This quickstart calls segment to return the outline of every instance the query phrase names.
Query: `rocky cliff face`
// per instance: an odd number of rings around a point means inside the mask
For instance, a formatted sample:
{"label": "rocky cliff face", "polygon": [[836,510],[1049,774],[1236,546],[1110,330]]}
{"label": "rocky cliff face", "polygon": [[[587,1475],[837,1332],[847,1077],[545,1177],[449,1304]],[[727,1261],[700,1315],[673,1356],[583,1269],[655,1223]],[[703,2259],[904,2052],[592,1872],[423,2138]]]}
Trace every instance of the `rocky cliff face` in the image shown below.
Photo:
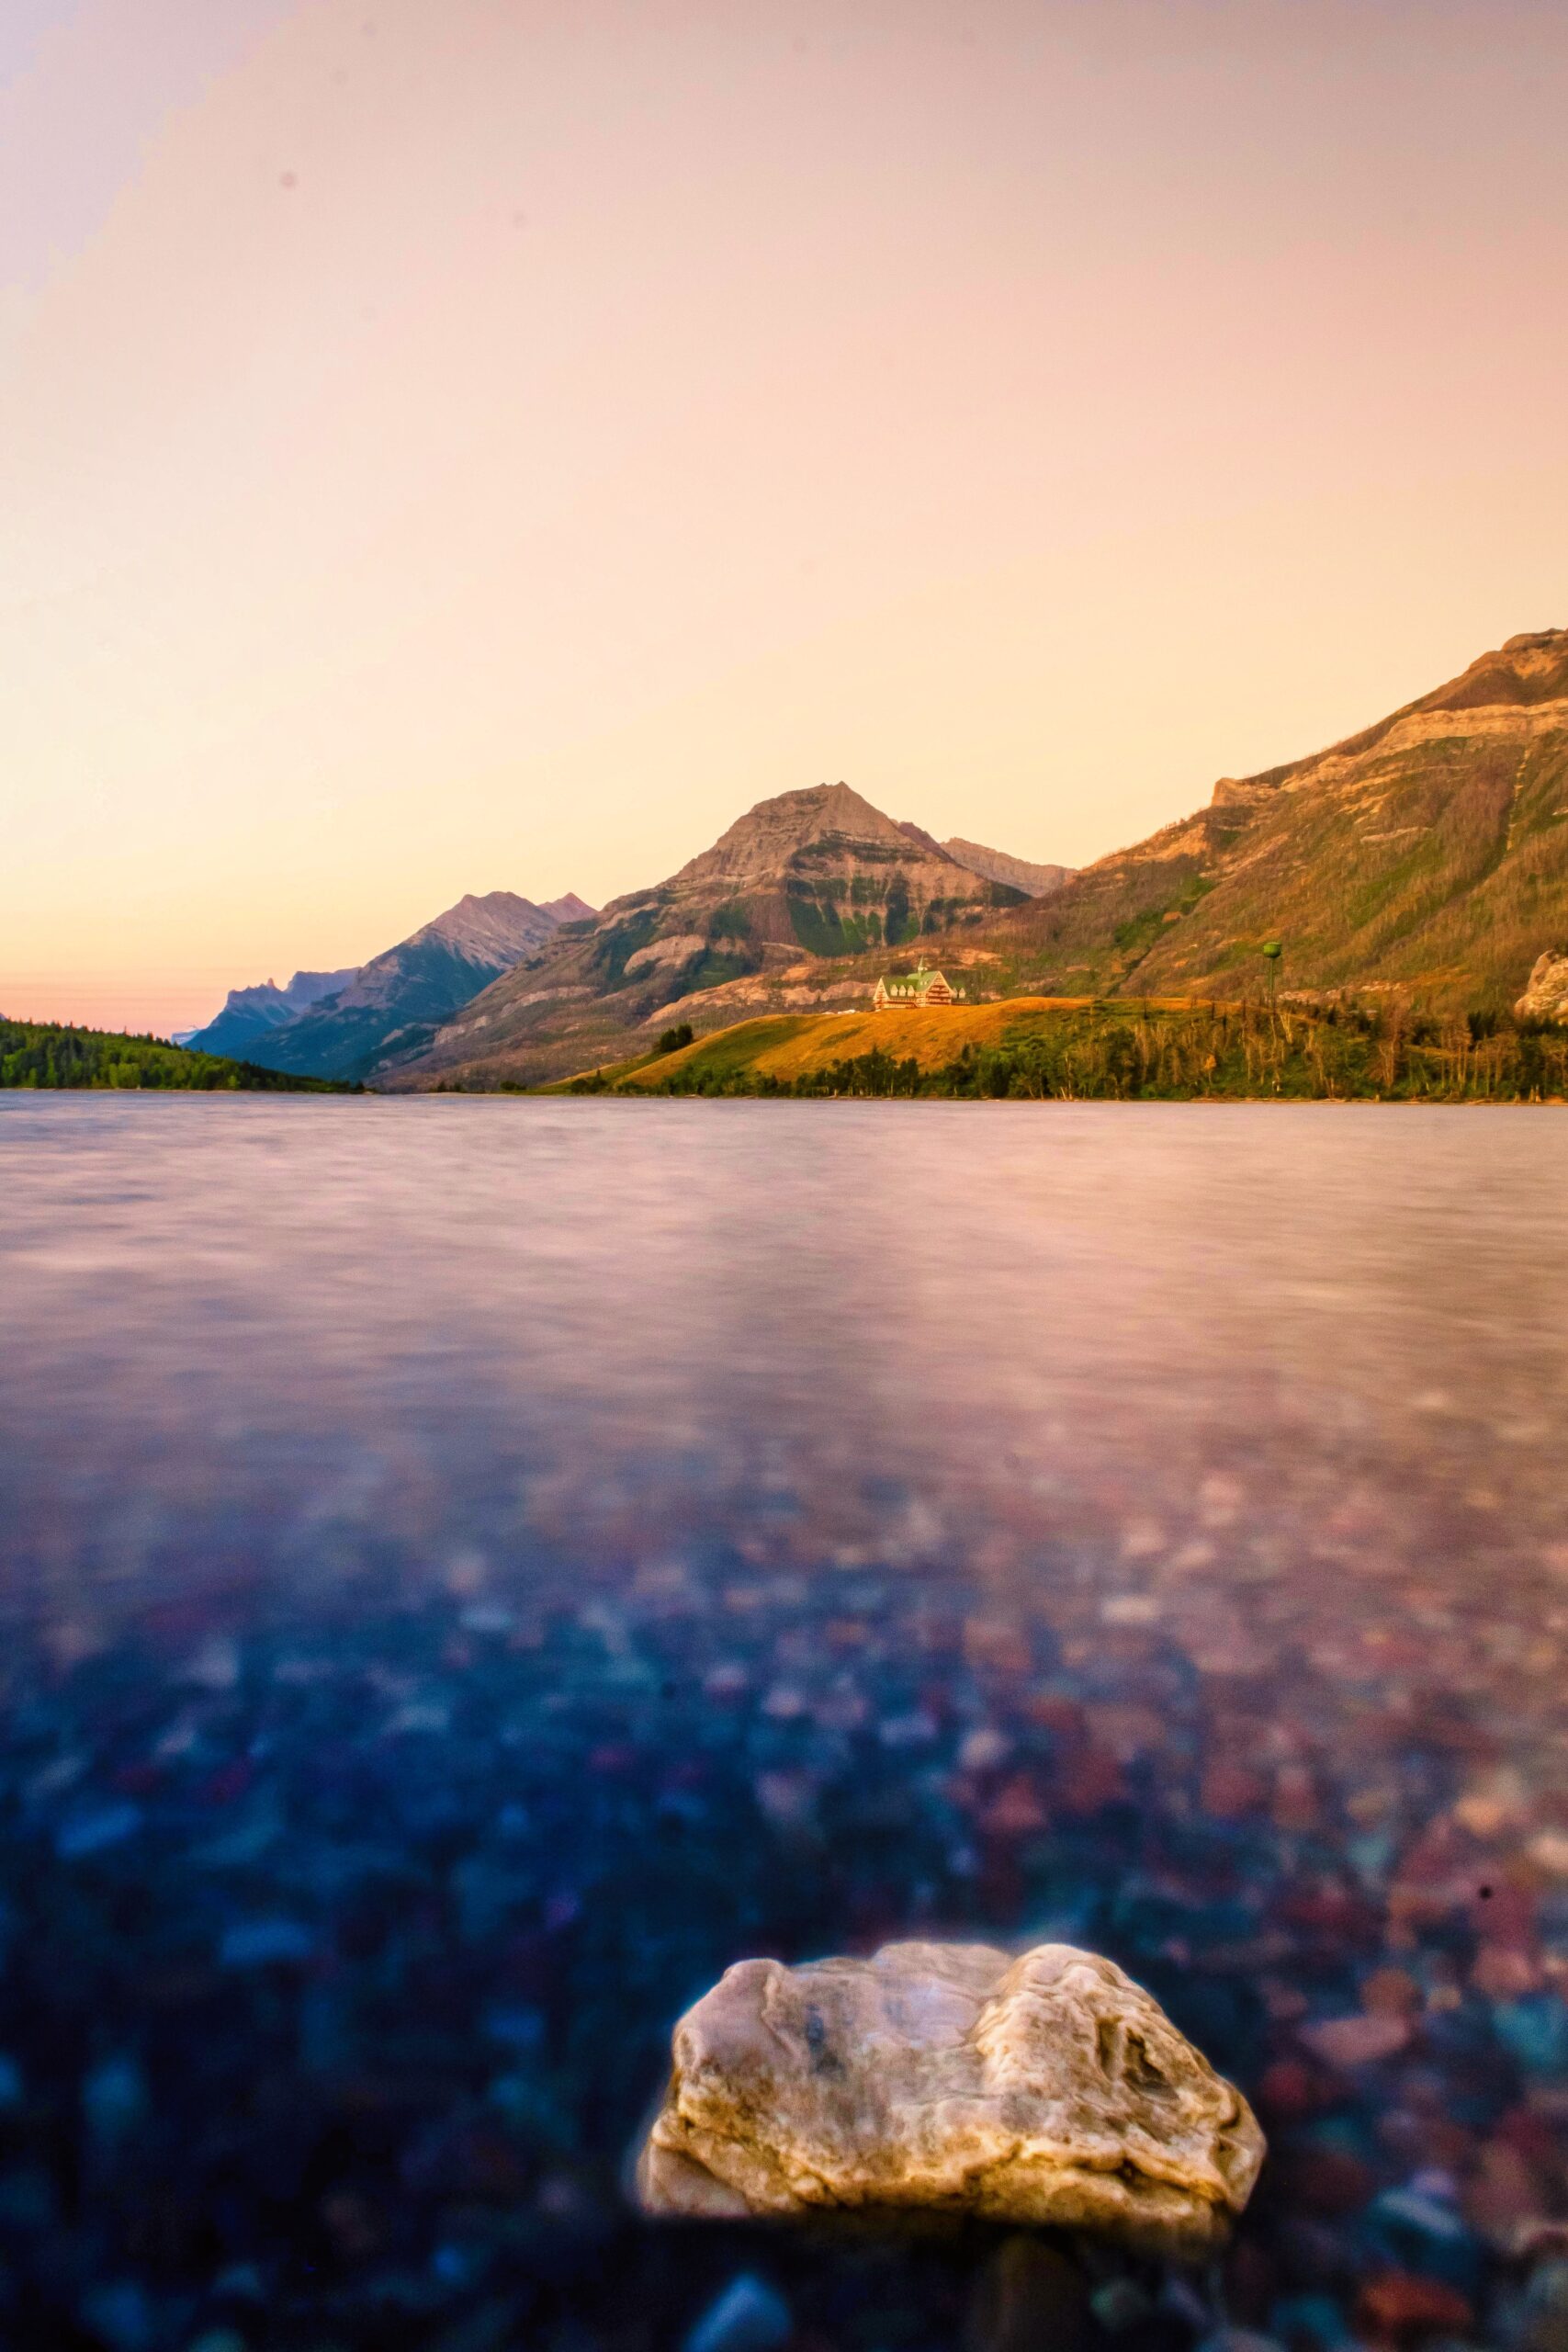
{"label": "rocky cliff face", "polygon": [[943,926],[961,912],[1005,902],[979,877],[910,830],[898,826],[842,783],[784,794],[757,806],[657,890],[615,903],[641,914],[653,912],[658,935],[696,934],[717,943],[754,942],[817,954],[841,954],[872,945],[895,944]]}
{"label": "rocky cliff face", "polygon": [[507,1079],[528,1082],[634,1053],[647,1042],[644,1031],[676,1005],[822,964],[973,925],[1023,902],[1021,893],[960,865],[918,830],[900,826],[840,782],[788,793],[761,803],[664,883],[612,901],[587,933],[575,931],[510,973],[445,1026],[415,1072],[420,1083],[453,1076],[479,1085]]}
{"label": "rocky cliff face", "polygon": [[1546,933],[1568,927],[1568,630],[1517,636],[1446,684],[1326,751],[1246,779],[1221,779],[1207,808],[1076,875],[1059,892],[1010,922],[998,941],[1019,979],[1049,991],[1236,996],[1260,985],[1262,943],[1282,940],[1281,986],[1320,991],[1401,989],[1430,1004],[1501,1008],[1513,1002]]}

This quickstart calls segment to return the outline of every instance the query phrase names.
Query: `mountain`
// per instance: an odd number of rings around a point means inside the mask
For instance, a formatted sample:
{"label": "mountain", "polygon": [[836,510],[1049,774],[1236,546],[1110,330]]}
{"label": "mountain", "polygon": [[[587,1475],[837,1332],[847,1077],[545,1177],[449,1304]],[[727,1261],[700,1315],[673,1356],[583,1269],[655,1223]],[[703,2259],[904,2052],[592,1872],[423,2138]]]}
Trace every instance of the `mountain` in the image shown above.
{"label": "mountain", "polygon": [[789,792],[761,802],[667,881],[613,901],[586,932],[579,927],[491,986],[442,1029],[406,1082],[527,1083],[639,1050],[648,1030],[677,1006],[721,1020],[792,986],[813,997],[830,978],[824,964],[965,928],[1025,902],[1021,891],[975,873],[915,828],[901,827],[842,783]]}
{"label": "mountain", "polygon": [[[1000,867],[1003,855],[893,821],[841,784],[763,801],[665,884],[621,899],[496,981],[434,1035],[426,1051],[376,1067],[375,1080],[410,1086],[533,1084],[645,1053],[678,1009],[703,1034],[751,1017],[864,1006],[892,949],[939,956],[974,1003],[1020,995],[1226,999],[1260,994],[1277,980],[1286,997],[1391,992],[1435,1011],[1504,1012],[1517,1001],[1542,951],[1568,939],[1568,630],[1516,636],[1448,683],[1328,749],[1245,779],[1221,778],[1207,808],[1034,895],[975,869],[976,857]],[[1283,948],[1277,967],[1259,953],[1271,941]]]}
{"label": "mountain", "polygon": [[987,879],[999,882],[1029,898],[1043,897],[1060,888],[1074,870],[1062,865],[1033,863],[955,836],[942,842],[913,821],[901,820],[898,830],[908,839]]}
{"label": "mountain", "polygon": [[280,989],[272,980],[252,987],[231,989],[221,1011],[206,1027],[176,1035],[174,1043],[220,1056],[243,1056],[269,1032],[292,1021],[321,1000],[334,993],[355,977],[356,967],[332,972],[296,972],[287,987]]}
{"label": "mountain", "polygon": [[1540,954],[1568,936],[1568,630],[1517,635],[1448,683],[1325,751],[1245,779],[1221,778],[1206,808],[1076,874],[1060,890],[1006,919],[986,934],[998,991],[1233,997],[1260,990],[1265,943],[1280,942],[1280,986],[1287,992],[1397,991],[1430,1008],[1503,1011],[1518,997]]}
{"label": "mountain", "polygon": [[1074,869],[1058,865],[1032,863],[955,836],[940,844],[948,855],[972,871],[989,879],[1009,885],[1034,899],[1055,893],[1070,878]]}
{"label": "mountain", "polygon": [[573,894],[542,906],[504,890],[468,897],[348,976],[342,987],[251,1045],[252,1057],[269,1069],[342,1080],[357,1079],[373,1066],[389,1066],[425,1049],[437,1028],[492,981],[547,946],[566,926],[592,921],[594,910]]}
{"label": "mountain", "polygon": [[576,894],[569,892],[558,899],[542,903],[540,911],[552,919],[558,927],[575,922],[594,920],[598,911]]}

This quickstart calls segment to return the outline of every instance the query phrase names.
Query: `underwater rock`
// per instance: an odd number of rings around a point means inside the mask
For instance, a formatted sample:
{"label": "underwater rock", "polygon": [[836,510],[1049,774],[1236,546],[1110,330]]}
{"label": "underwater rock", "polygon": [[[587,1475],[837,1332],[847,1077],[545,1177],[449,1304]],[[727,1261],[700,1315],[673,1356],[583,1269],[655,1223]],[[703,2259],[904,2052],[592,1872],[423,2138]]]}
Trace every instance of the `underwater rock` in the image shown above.
{"label": "underwater rock", "polygon": [[1102,2231],[1134,2244],[1194,2254],[1220,2241],[1247,2201],[1265,2154],[1264,2137],[1245,2099],[1172,2025],[1156,2001],[1104,1957],[1053,1943],[1015,1957],[989,1947],[910,1942],[887,1945],[868,1960],[834,1958],[791,1969],[766,1958],[737,1962],[676,2027],[671,2083],[637,2165],[638,2196],[650,2213],[719,2218],[892,2209]]}

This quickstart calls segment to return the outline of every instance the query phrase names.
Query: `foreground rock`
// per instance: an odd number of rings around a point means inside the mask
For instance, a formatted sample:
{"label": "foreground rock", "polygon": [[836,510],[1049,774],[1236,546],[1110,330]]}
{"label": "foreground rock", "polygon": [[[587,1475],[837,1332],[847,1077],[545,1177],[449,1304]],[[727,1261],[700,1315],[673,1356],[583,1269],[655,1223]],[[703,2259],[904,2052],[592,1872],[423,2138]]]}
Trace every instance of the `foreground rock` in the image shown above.
{"label": "foreground rock", "polygon": [[740,1962],[681,2021],[674,2035],[672,2079],[638,2164],[638,2193],[649,2212],[703,2217],[794,2216],[836,2209],[919,2209],[1001,2222],[1089,2228],[1171,2251],[1199,2252],[1220,2240],[1247,2200],[1266,2148],[1246,2101],[1176,2030],[1154,2000],[1108,1960],[1065,1945],[1044,1944],[1017,1959],[987,1946],[889,1944],[869,1960],[832,1959],[793,1969],[769,1959]]}
{"label": "foreground rock", "polygon": [[1544,952],[1534,965],[1524,994],[1516,1003],[1516,1015],[1522,1020],[1545,1020],[1568,1023],[1568,949]]}

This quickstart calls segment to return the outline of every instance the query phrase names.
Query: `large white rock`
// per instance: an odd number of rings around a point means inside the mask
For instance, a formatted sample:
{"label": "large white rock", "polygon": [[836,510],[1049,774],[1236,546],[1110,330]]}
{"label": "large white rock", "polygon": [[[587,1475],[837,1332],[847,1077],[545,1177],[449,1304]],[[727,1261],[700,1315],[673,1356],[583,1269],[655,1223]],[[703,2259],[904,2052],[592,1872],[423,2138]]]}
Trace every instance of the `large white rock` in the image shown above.
{"label": "large white rock", "polygon": [[1515,1008],[1517,1018],[1556,1021],[1568,1023],[1568,949],[1543,952],[1533,967],[1524,994],[1517,1001]]}
{"label": "large white rock", "polygon": [[671,2082],[638,2162],[638,2194],[649,2212],[694,2216],[799,2215],[833,2209],[902,2208],[1104,2230],[1134,2242],[1194,2252],[1218,2241],[1247,2202],[1266,2148],[1247,2101],[1173,2026],[1154,1999],[1107,1959],[1064,1945],[1044,1944],[1017,1958],[989,1947],[913,1942],[887,1945],[868,1960],[830,1959],[793,1969],[765,1958],[736,1963],[675,2029]]}

